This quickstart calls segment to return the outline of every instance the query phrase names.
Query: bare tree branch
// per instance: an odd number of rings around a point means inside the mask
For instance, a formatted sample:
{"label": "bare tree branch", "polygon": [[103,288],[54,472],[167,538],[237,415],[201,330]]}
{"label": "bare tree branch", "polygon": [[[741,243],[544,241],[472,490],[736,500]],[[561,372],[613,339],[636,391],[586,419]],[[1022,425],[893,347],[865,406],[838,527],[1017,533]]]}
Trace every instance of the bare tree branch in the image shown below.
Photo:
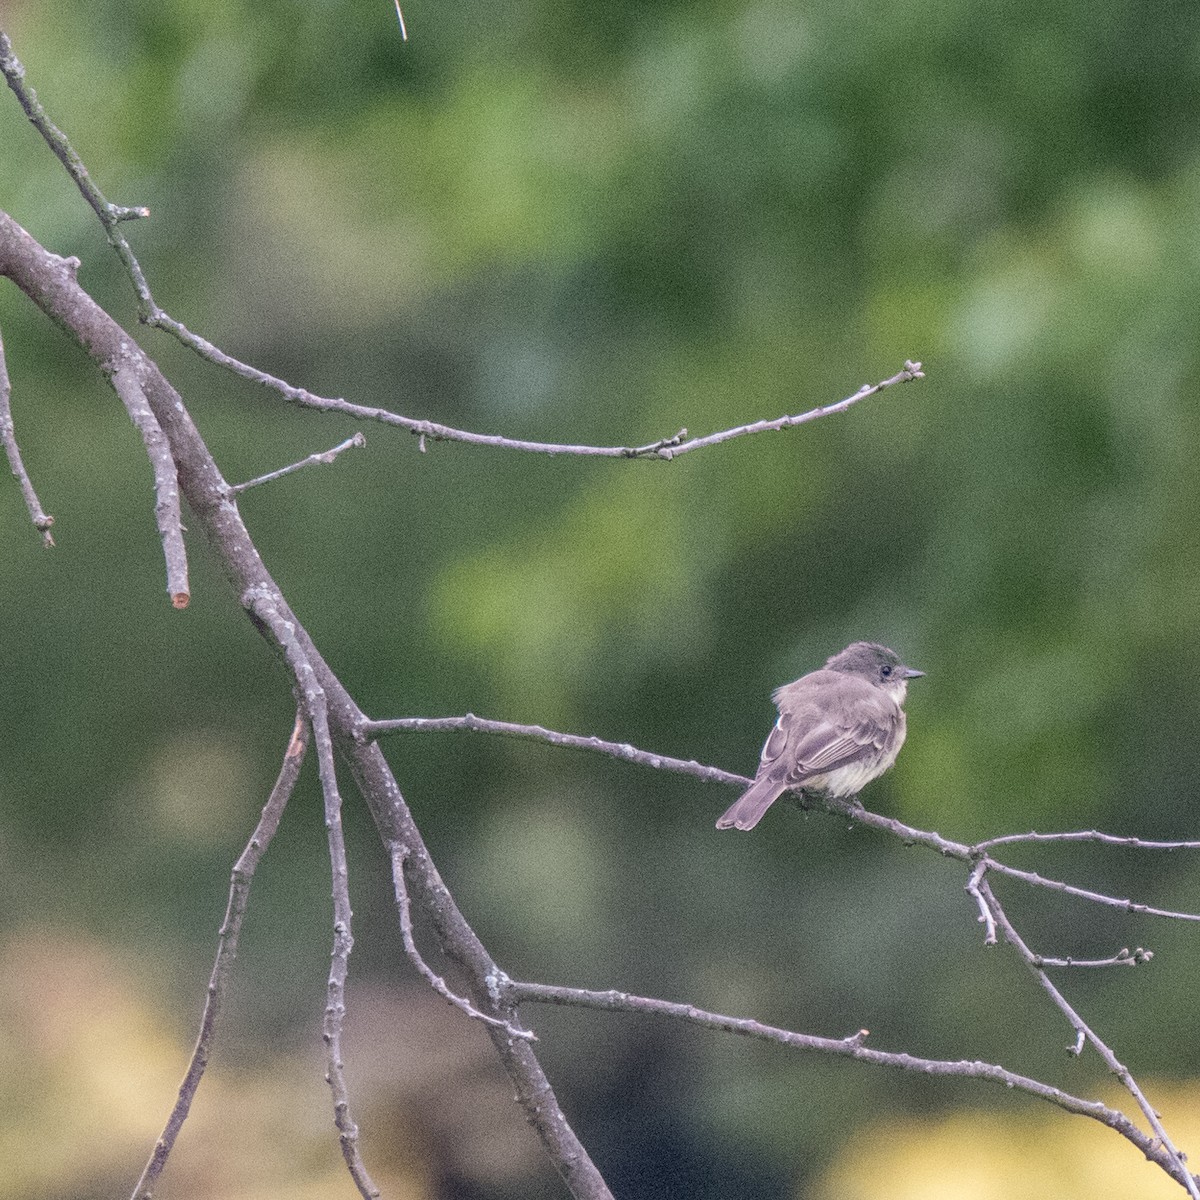
{"label": "bare tree branch", "polygon": [[1155,953],[1140,947],[1134,949],[1124,948],[1107,958],[1091,960],[1078,959],[1069,957],[1061,958],[1036,955],[1033,963],[1038,967],[1089,968],[1101,968],[1111,966],[1138,966],[1152,961]]}
{"label": "bare tree branch", "polygon": [[1022,881],[1028,884],[1069,895],[1094,903],[1120,909],[1132,914],[1160,917],[1190,922],[1200,922],[1200,914],[1162,909],[1123,898],[1115,897],[1074,886],[1058,880],[1047,879],[1036,873],[1012,867],[989,857],[985,860],[989,871]]}
{"label": "bare tree branch", "polygon": [[152,306],[153,300],[141,269],[128,243],[117,227],[122,222],[149,216],[149,208],[119,206],[109,202],[92,180],[84,164],[64,133],[51,121],[39,101],[33,88],[25,82],[25,69],[16,57],[7,34],[0,30],[0,69],[26,115],[70,175],[106,230],[110,243],[116,251],[130,276],[140,300]]}
{"label": "bare tree branch", "polygon": [[302,715],[298,713],[277,780],[264,806],[260,819],[232,870],[227,907],[220,931],[217,951],[209,982],[196,1044],[175,1104],[148,1162],[132,1193],[131,1200],[149,1200],[188,1114],[211,1054],[217,1023],[228,986],[255,871],[278,829],[282,814],[299,776],[308,745],[308,727]]}
{"label": "bare tree branch", "polygon": [[[693,1022],[800,1046],[930,1073],[974,1075],[1030,1091],[1074,1111],[1095,1117],[1121,1132],[1195,1196],[1197,1185],[1155,1115],[1151,1123],[1157,1137],[1149,1139],[1122,1114],[1074,1097],[1067,1097],[1037,1081],[1023,1079],[990,1064],[940,1063],[866,1050],[859,1035],[841,1040],[821,1039],[781,1030],[769,1031],[758,1023],[704,1012],[692,1006],[629,996],[619,992],[589,992],[540,984],[511,982],[504,986],[518,999],[680,1016]],[[999,927],[1079,1034],[1076,1054],[1089,1039],[1130,1092],[1149,1120],[1153,1111],[1135,1080],[1104,1042],[1086,1025],[1043,971],[1042,967],[1140,965],[1154,956],[1144,949],[1124,950],[1106,960],[1058,959],[1033,954],[1017,933],[987,883],[986,872],[994,870],[1024,882],[1141,914],[1193,921],[1200,916],[1163,910],[1093,892],[1009,867],[972,847],[865,810],[859,802],[810,799],[812,804],[891,833],[909,844],[922,844],[946,856],[973,864],[966,890],[976,900],[986,932],[985,944],[994,944]],[[469,731],[537,740],[561,747],[589,750],[643,766],[679,772],[701,780],[745,786],[750,779],[690,761],[669,758],[618,743],[505,722],[491,721],[468,714],[450,718],[410,718],[363,722],[363,736],[395,732]],[[1043,835],[1035,840],[1093,841],[1149,849],[1178,848],[1192,843],[1154,843],[1090,832],[1080,835]],[[1007,839],[994,839],[981,845],[1005,844]]]}
{"label": "bare tree branch", "polygon": [[858,402],[897,384],[924,378],[921,363],[907,362],[899,373],[872,385],[865,385],[852,395],[834,403],[823,405],[803,413],[745,424],[705,436],[687,440],[687,430],[642,446],[599,446],[531,441],[458,429],[435,422],[407,417],[385,409],[354,404],[343,399],[321,397],[237,361],[201,339],[194,339],[199,345],[188,342],[208,359],[255,383],[272,388],[294,403],[322,411],[332,411],[405,429],[420,438],[423,450],[425,440],[461,442],[472,445],[554,455],[671,460],[691,451],[718,444],[742,436],[783,430],[846,410]]}
{"label": "bare tree branch", "polygon": [[689,775],[704,782],[743,786],[750,782],[747,777],[690,760],[682,760],[638,749],[627,743],[616,743],[598,738],[554,731],[537,725],[526,725],[484,718],[468,713],[462,716],[431,718],[418,717],[362,721],[359,733],[365,737],[401,732],[473,732],[539,741],[555,746],[598,753],[637,765]]}
{"label": "bare tree branch", "polygon": [[11,413],[11,385],[7,370],[3,339],[0,335],[0,440],[3,444],[12,473],[18,482],[32,523],[42,533],[44,547],[49,548],[55,545],[50,529],[55,519],[44,512],[23,462],[15,435],[15,431]]}
{"label": "bare tree branch", "polygon": [[845,399],[798,414],[749,423],[687,441],[687,429],[642,446],[593,446],[564,443],[544,443],[458,429],[435,422],[408,417],[382,408],[358,405],[341,398],[324,398],[234,358],[166,313],[155,301],[142,268],[118,225],[133,217],[148,216],[148,209],[117,206],[109,202],[95,184],[64,133],[51,122],[25,78],[25,69],[16,57],[8,37],[0,31],[0,69],[30,119],[73,178],[103,224],[109,240],[125,267],[139,300],[139,317],[143,323],[166,331],[210,362],[248,381],[275,391],[291,402],[322,411],[333,411],[405,429],[417,437],[423,451],[427,440],[463,442],[467,444],[553,455],[670,460],[690,451],[751,434],[783,430],[840,412],[898,383],[925,378],[921,363],[908,361],[899,373],[873,384],[867,384]]}
{"label": "bare tree branch", "polygon": [[[636,748],[630,744],[550,730],[543,727],[488,719],[469,713],[461,716],[429,718],[415,717],[362,721],[359,734],[368,737],[404,732],[470,732],[540,741],[550,745],[597,753],[649,768],[683,774],[707,783],[746,787],[751,778],[692,760],[684,760]],[[1189,921],[1200,921],[1200,914],[1172,911],[1091,891],[1003,863],[981,852],[984,847],[1004,843],[1004,838],[972,845],[948,839],[934,831],[917,829],[896,819],[866,809],[858,802],[806,796],[803,801],[807,807],[818,807],[893,836],[908,845],[922,845],[946,857],[973,864],[976,871],[992,870],[1029,884],[1137,914]],[[1155,843],[1095,833],[1083,835],[1039,835],[1039,840],[1089,840],[1148,849],[1200,848],[1200,843]]]}

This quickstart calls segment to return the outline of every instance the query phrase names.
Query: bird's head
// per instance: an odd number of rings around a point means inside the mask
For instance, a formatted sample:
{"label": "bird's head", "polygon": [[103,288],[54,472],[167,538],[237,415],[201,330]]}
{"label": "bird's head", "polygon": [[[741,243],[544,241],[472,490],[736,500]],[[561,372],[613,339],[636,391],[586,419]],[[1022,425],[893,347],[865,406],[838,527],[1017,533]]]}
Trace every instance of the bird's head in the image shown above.
{"label": "bird's head", "polygon": [[895,651],[880,644],[868,642],[855,642],[828,660],[825,668],[862,676],[877,686],[883,687],[903,698],[906,692],[908,680],[925,675],[922,671],[906,666]]}

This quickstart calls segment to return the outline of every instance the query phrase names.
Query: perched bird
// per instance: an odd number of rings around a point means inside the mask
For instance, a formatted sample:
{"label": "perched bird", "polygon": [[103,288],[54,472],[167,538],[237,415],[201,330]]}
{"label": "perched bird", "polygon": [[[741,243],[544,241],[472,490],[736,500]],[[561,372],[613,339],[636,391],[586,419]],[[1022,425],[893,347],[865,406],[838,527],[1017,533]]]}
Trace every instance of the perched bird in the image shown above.
{"label": "perched bird", "polygon": [[827,660],[825,666],[777,689],[772,696],[780,715],[764,746],[754,784],[715,822],[718,829],[752,830],[775,800],[789,790],[826,794],[836,798],[850,798],[893,765],[906,738],[906,718],[902,706],[906,696],[908,680],[925,674],[904,665],[894,651],[876,643],[856,642]]}

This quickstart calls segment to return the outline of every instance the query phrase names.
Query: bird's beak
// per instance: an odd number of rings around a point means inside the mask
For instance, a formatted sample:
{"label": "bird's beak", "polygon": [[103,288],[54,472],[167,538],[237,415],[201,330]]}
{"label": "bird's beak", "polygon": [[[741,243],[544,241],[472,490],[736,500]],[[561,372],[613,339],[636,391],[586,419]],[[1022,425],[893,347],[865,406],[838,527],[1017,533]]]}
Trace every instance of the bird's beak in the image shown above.
{"label": "bird's beak", "polygon": [[908,667],[903,667],[903,678],[907,680],[918,677],[922,677],[926,674],[923,671]]}

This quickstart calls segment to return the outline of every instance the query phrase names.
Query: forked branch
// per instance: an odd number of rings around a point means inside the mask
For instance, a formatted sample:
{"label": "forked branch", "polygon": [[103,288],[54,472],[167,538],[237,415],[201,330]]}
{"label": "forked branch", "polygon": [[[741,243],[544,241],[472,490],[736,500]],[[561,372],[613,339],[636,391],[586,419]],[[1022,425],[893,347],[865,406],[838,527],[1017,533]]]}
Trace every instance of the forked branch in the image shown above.
{"label": "forked branch", "polygon": [[[365,717],[324,660],[270,576],[229,494],[227,485],[179,395],[138,345],[91,299],[62,261],[42,247],[8,215],[0,212],[0,276],[9,278],[53,321],[67,331],[109,379],[119,364],[136,359],[139,383],[171,449],[181,489],[200,529],[213,545],[236,595],[269,600],[276,614],[252,613],[264,637],[285,656],[287,643],[278,633],[285,626],[323,692],[331,738],[346,758],[386,845],[406,847],[404,863],[409,896],[428,922],[445,955],[464,970],[476,1008],[511,1024],[514,1008],[499,999],[495,982],[504,976],[468,924],[441,878],[382,753],[358,734]],[[529,1041],[489,1024],[488,1031],[528,1119],[543,1142],[547,1154],[577,1200],[612,1200],[610,1191],[563,1112]]]}

